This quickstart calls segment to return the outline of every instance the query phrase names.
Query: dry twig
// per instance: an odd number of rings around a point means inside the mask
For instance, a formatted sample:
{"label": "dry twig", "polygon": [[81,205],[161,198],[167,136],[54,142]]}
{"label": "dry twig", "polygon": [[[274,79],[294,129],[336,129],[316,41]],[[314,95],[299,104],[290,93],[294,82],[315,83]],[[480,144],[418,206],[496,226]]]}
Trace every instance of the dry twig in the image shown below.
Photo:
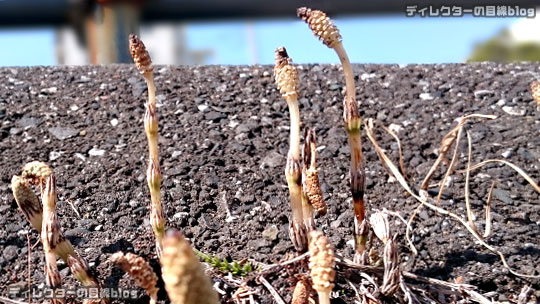
{"label": "dry twig", "polygon": [[[397,168],[382,149],[379,146],[373,134],[373,122],[370,118],[366,124],[366,129],[368,137],[374,146],[381,160],[401,185],[411,196],[420,202],[419,207],[425,206],[432,210],[441,214],[449,216],[465,227],[482,246],[498,255],[505,268],[507,268],[509,272],[519,277],[532,278],[540,278],[540,275],[531,275],[519,273],[513,270],[508,264],[504,254],[491,245],[487,244],[479,234],[472,228],[458,215],[440,207],[436,206],[428,196],[426,191],[420,190],[419,194],[414,193],[405,180]],[[518,167],[506,161],[494,159],[495,160],[486,160],[470,168],[469,170],[473,170],[491,162],[500,162],[508,165],[525,178],[533,187],[538,192],[540,192],[540,187],[522,170]],[[491,118],[494,116],[474,114],[465,117],[460,120],[462,121],[470,117],[478,117]],[[407,235],[407,239],[412,249],[414,246]]]}
{"label": "dry twig", "polygon": [[259,276],[258,279],[259,282],[263,284],[274,298],[275,301],[279,304],[286,304],[279,294],[275,289],[263,276]]}

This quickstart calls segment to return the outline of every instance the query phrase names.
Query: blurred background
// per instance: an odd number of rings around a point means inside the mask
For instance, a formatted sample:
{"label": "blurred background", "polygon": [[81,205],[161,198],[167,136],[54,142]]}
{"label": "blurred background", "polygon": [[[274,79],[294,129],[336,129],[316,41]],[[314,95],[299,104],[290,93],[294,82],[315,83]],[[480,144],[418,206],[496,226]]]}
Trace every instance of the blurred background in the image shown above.
{"label": "blurred background", "polygon": [[[503,62],[516,61],[540,61],[540,1],[521,0],[515,1],[416,1],[408,2],[391,0],[371,1],[349,0],[315,0],[309,1],[287,0],[258,1],[252,0],[42,0],[0,0],[0,66],[104,64],[118,62],[131,62],[127,46],[127,35],[131,32],[139,34],[147,46],[155,63],[183,65],[218,64],[244,65],[251,64],[273,64],[274,50],[280,46],[285,46],[296,63],[337,63],[338,59],[334,52],[316,40],[303,22],[296,17],[296,7],[305,6],[324,10],[332,17],[340,30],[351,61],[357,63],[443,63],[490,60]],[[466,14],[462,17],[406,17],[406,7],[413,4],[438,7],[442,5],[470,7],[474,5],[500,5],[534,9],[537,17],[476,17]]]}

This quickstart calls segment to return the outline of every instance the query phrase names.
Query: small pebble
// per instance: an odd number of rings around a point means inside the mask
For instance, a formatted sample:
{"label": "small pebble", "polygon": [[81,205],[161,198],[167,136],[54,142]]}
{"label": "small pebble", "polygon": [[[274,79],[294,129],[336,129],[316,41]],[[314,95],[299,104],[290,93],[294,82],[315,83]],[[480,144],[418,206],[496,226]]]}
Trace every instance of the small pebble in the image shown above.
{"label": "small pebble", "polygon": [[526,109],[521,109],[517,107],[507,106],[503,106],[502,109],[505,112],[511,115],[518,116],[524,116],[526,113]]}
{"label": "small pebble", "polygon": [[102,156],[104,155],[106,151],[104,150],[99,149],[95,148],[91,148],[93,149],[89,150],[88,154],[91,156]]}
{"label": "small pebble", "polygon": [[197,107],[200,112],[203,112],[207,110],[208,109],[208,105],[204,104],[200,104],[202,105],[198,105]]}
{"label": "small pebble", "polygon": [[419,96],[420,99],[423,100],[432,100],[435,98],[429,93],[421,93]]}

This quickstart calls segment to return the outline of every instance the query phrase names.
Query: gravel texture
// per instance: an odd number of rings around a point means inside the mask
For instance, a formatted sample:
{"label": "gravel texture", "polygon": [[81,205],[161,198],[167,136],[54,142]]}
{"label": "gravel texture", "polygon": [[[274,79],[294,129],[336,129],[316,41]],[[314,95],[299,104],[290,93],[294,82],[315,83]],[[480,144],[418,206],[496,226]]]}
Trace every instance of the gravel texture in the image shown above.
{"label": "gravel texture", "polygon": [[[10,180],[29,160],[47,161],[56,172],[59,200],[57,210],[64,232],[106,284],[128,287],[134,284],[106,260],[117,250],[133,251],[147,258],[157,268],[148,216],[149,196],[145,178],[147,149],[142,120],[146,95],[146,83],[132,65],[111,66],[0,68],[0,218],[0,293],[6,295],[6,287],[26,284],[28,251],[26,233],[34,244],[39,238],[18,209],[9,186]],[[180,229],[201,251],[225,258],[240,260],[248,258],[265,263],[277,262],[294,252],[287,230],[290,210],[283,168],[288,147],[288,109],[274,85],[271,66],[237,67],[233,66],[173,67],[158,66],[155,70],[160,131],[160,153],[163,178],[162,195],[168,226]],[[456,123],[456,118],[473,113],[498,115],[496,120],[473,119],[467,126],[472,138],[472,163],[491,158],[504,159],[518,165],[536,181],[540,180],[540,115],[528,89],[529,84],[540,77],[540,63],[499,65],[498,63],[435,65],[355,65],[357,94],[362,116],[375,119],[395,130],[401,141],[410,185],[417,188],[436,158],[441,139]],[[314,127],[317,133],[322,189],[329,207],[327,215],[317,219],[317,226],[324,231],[339,253],[351,258],[353,217],[348,186],[349,150],[342,122],[343,77],[339,66],[329,65],[298,65],[301,80],[300,107],[303,127]],[[450,281],[458,279],[476,286],[491,298],[501,301],[514,299],[525,284],[532,284],[536,298],[540,298],[538,279],[522,279],[508,273],[497,256],[474,241],[466,229],[450,218],[422,208],[414,223],[413,241],[419,254],[413,257],[404,239],[404,224],[393,217],[390,228],[397,234],[402,268],[415,273]],[[491,164],[471,174],[471,202],[480,230],[484,227],[484,204],[492,181],[496,182],[492,203],[493,231],[487,242],[504,253],[513,270],[540,275],[540,217],[539,194],[508,166]],[[418,205],[384,169],[373,148],[364,135],[367,178],[367,211],[386,208],[408,218]],[[464,174],[453,174],[440,206],[465,217]],[[42,246],[38,244],[31,251],[31,280],[36,286],[44,282]],[[293,285],[284,271],[267,277],[286,301],[290,301]],[[397,147],[393,138],[379,131],[379,143],[397,163]],[[338,282],[336,303],[351,303],[353,294],[346,283]],[[468,149],[463,139],[458,156],[458,169],[464,169]],[[66,286],[76,286],[65,264],[58,262]],[[272,303],[272,299],[263,287],[251,284],[260,291],[260,303]],[[440,181],[445,171],[439,170],[433,178],[433,183]],[[220,282],[220,273],[212,272],[213,279]]]}

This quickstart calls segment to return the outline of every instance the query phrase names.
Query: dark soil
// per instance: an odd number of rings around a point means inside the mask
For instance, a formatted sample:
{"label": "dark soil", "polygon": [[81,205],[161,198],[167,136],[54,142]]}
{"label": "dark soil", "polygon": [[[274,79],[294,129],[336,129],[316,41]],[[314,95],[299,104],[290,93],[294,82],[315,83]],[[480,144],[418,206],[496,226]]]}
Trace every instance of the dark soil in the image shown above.
{"label": "dark soil", "polygon": [[[128,287],[134,283],[106,261],[117,250],[133,251],[151,260],[156,267],[153,238],[148,219],[149,196],[145,178],[147,147],[142,124],[146,84],[133,66],[0,68],[0,218],[0,292],[5,295],[8,286],[26,284],[28,251],[26,233],[34,244],[39,238],[18,209],[9,186],[10,180],[30,160],[48,161],[56,173],[59,201],[57,208],[64,233],[94,268],[106,284]],[[288,192],[283,172],[288,145],[288,112],[286,104],[275,89],[271,66],[238,67],[232,66],[207,66],[203,67],[156,67],[155,78],[158,91],[163,202],[168,226],[180,229],[200,251],[235,260],[248,258],[265,263],[278,262],[294,251],[288,236]],[[540,76],[540,64],[504,64],[480,64],[418,65],[356,65],[358,99],[362,115],[398,127],[410,184],[417,188],[438,155],[440,140],[456,124],[455,119],[466,114],[478,113],[498,115],[496,120],[475,119],[467,126],[473,140],[473,164],[488,158],[503,158],[521,167],[537,182],[540,178],[540,115],[528,89],[529,83]],[[342,122],[342,88],[344,84],[339,66],[327,65],[299,66],[301,85],[300,109],[304,127],[315,127],[318,136],[320,176],[329,211],[316,222],[342,255],[351,258],[353,217],[348,182],[349,150]],[[393,218],[390,226],[398,235],[402,267],[418,274],[451,281],[461,278],[492,298],[501,301],[514,298],[525,284],[532,284],[536,297],[540,298],[540,280],[525,280],[509,274],[495,254],[476,243],[466,229],[453,220],[423,208],[414,224],[414,243],[420,255],[413,257],[404,239],[404,225]],[[493,164],[473,172],[471,178],[471,201],[481,232],[484,226],[484,203],[492,181],[497,181],[493,197],[493,234],[486,240],[505,254],[511,267],[519,272],[538,275],[540,271],[540,195],[508,166]],[[418,204],[385,171],[372,146],[365,136],[364,151],[366,159],[368,212],[384,208],[397,211],[407,219]],[[451,186],[446,188],[442,207],[464,216],[464,175],[455,173]],[[44,283],[42,245],[37,245],[31,252],[32,282],[37,285]],[[267,277],[286,301],[290,301],[293,284],[281,272]],[[378,140],[397,163],[397,146],[391,136],[381,135]],[[352,291],[341,280],[335,288],[343,302],[352,302]],[[58,262],[66,286],[77,286],[65,264]],[[272,299],[263,287],[256,287],[261,291],[260,303],[271,303]],[[463,143],[460,151],[458,170],[466,163],[466,147]],[[444,173],[442,168],[434,177],[433,182],[439,181]],[[234,219],[227,222],[227,207]],[[68,203],[72,203],[80,214],[80,218]],[[214,281],[221,276],[214,272]]]}

